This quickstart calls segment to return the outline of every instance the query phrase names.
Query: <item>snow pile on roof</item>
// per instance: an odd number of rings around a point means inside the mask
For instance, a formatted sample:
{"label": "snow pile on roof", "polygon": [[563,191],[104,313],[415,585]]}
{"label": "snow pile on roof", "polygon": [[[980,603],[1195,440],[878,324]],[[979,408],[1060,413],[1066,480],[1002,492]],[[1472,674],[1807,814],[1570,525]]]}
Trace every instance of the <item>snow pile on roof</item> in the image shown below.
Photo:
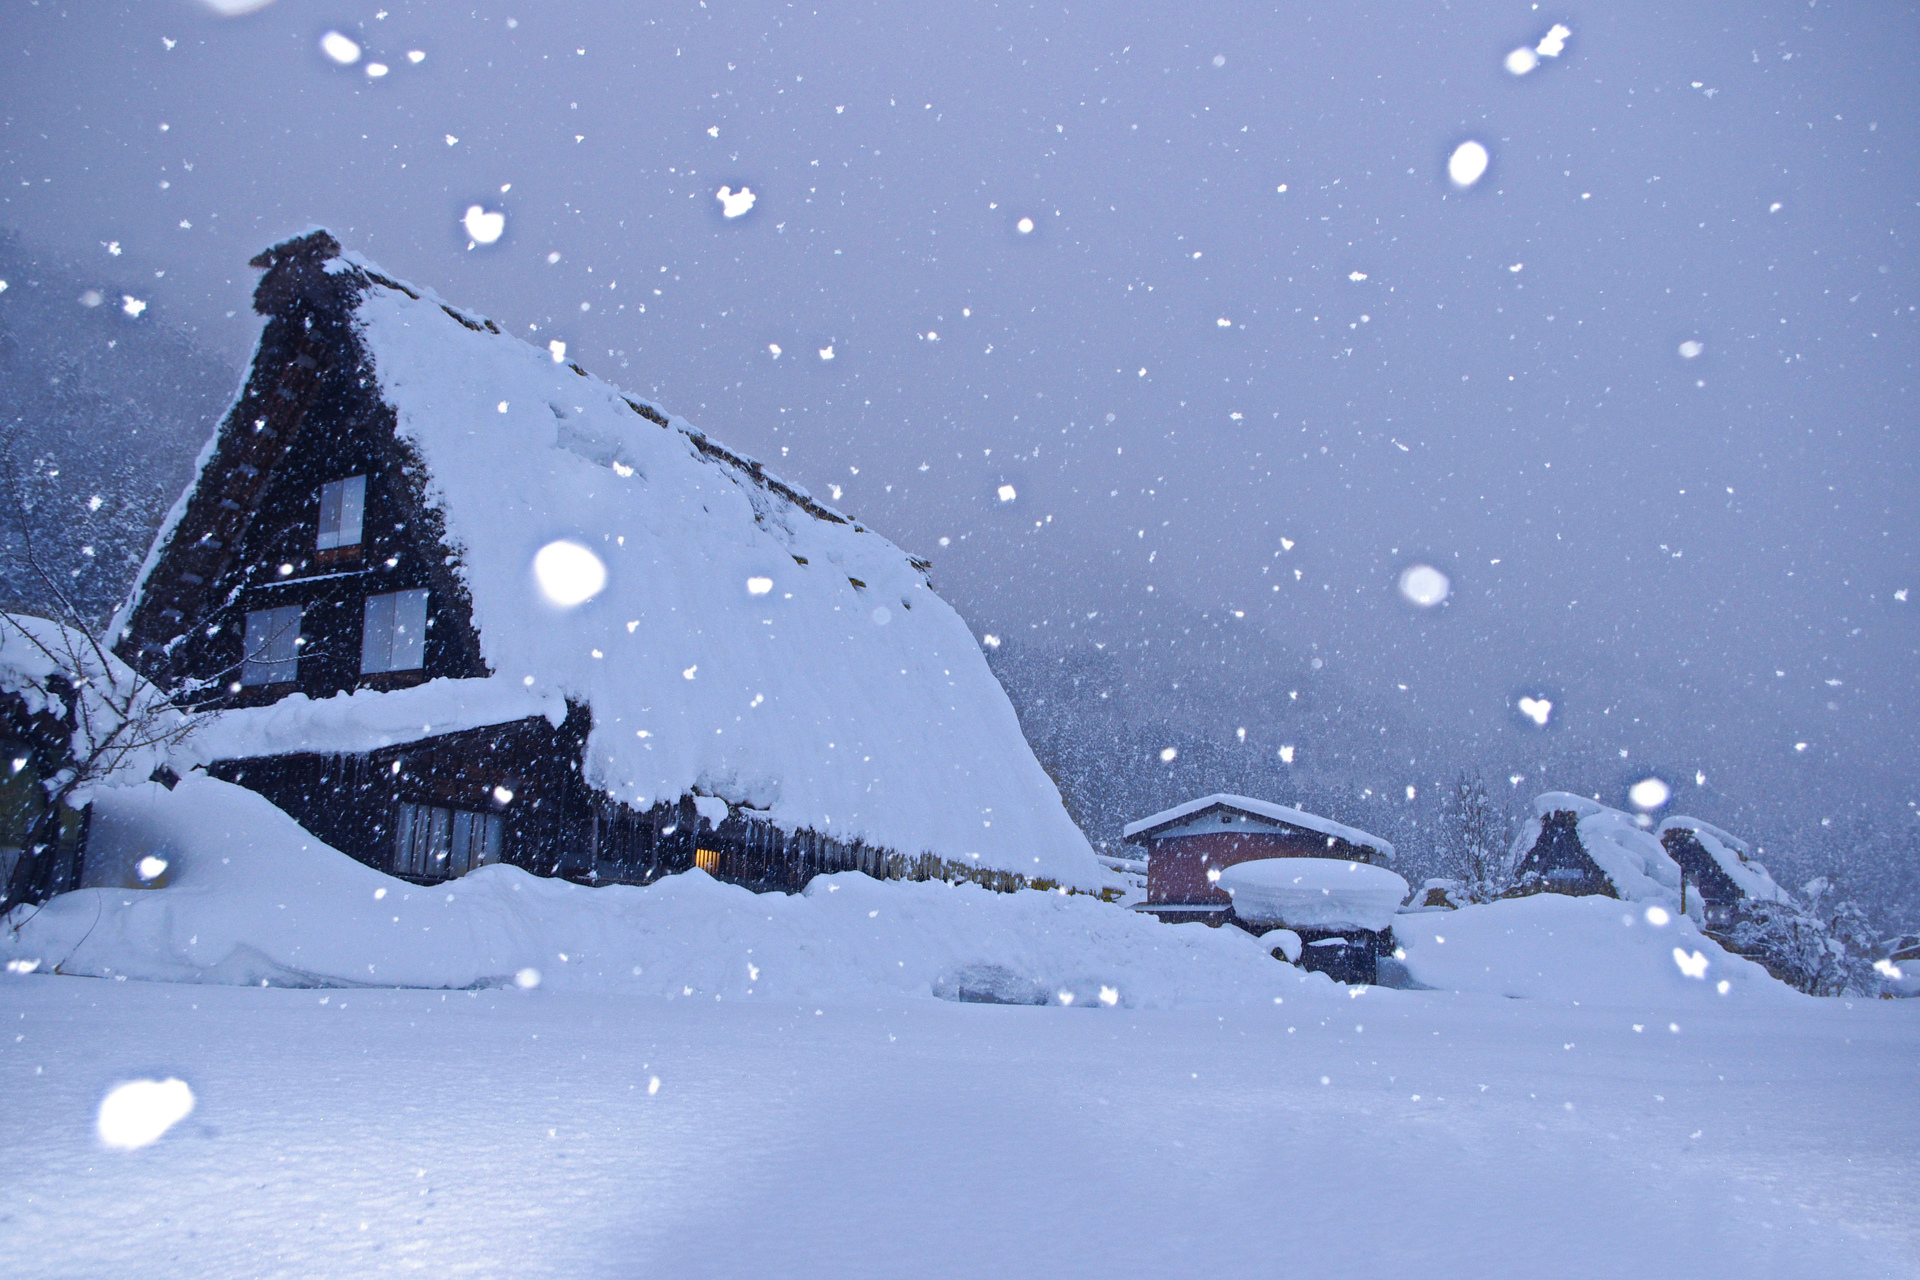
{"label": "snow pile on roof", "polygon": [[1394,859],[1395,851],[1391,843],[1363,831],[1308,812],[1243,796],[1221,793],[1199,798],[1127,824],[1123,830],[1123,838],[1130,839],[1135,835],[1172,824],[1216,806],[1222,806],[1340,839],[1353,845],[1377,850],[1388,860]]}
{"label": "snow pile on roof", "polygon": [[[74,758],[84,761],[98,755],[97,766],[104,771],[93,784],[142,781],[167,760],[168,743],[178,737],[183,719],[154,688],[84,632],[32,615],[0,613],[0,694],[18,696],[29,715],[51,714],[63,719],[69,711],[52,683],[58,678],[76,685],[79,692],[70,744]],[[91,787],[76,792],[71,802],[83,805]]]}
{"label": "snow pile on roof", "polygon": [[1271,858],[1240,862],[1224,869],[1217,884],[1233,898],[1234,915],[1251,923],[1284,925],[1292,928],[1323,929],[1353,928],[1378,931],[1391,927],[1396,911],[1410,891],[1404,878],[1385,869],[1353,861],[1317,858]]}
{"label": "snow pile on roof", "polygon": [[[1464,907],[1448,913],[1403,914],[1395,920],[1395,939],[1410,977],[1422,986],[1516,998],[1578,1001],[1584,1004],[1670,1006],[1681,1002],[1788,1001],[1806,998],[1772,978],[1760,965],[1725,952],[1685,916],[1599,896],[1574,897],[1549,893]],[[1672,1035],[1663,1019],[1646,1027],[1645,1034]]]}
{"label": "snow pile on roof", "polygon": [[1543,818],[1556,811],[1570,811],[1577,815],[1576,830],[1583,849],[1612,883],[1619,898],[1629,901],[1651,901],[1677,905],[1681,880],[1681,871],[1653,834],[1638,826],[1633,816],[1589,798],[1566,792],[1546,792],[1534,798],[1535,817],[1524,824],[1512,847],[1511,858],[1516,866],[1539,838]]}
{"label": "snow pile on roof", "polygon": [[[1089,896],[1031,890],[1002,895],[971,884],[877,882],[855,872],[817,877],[802,895],[756,894],[694,871],[647,886],[586,887],[494,864],[450,883],[425,887],[394,879],[326,846],[254,792],[194,773],[170,792],[152,784],[103,792],[95,806],[87,888],[15,914],[18,932],[0,930],[0,958],[33,960],[63,973],[241,985],[499,986],[533,970],[542,986],[735,1000],[840,999],[981,992],[1000,998],[1136,1007],[1273,1000],[1336,990],[1330,982],[1278,964],[1243,930],[1168,926]],[[136,867],[146,857],[167,863],[145,890]]]}
{"label": "snow pile on roof", "polygon": [[194,736],[191,758],[198,762],[303,752],[323,754],[361,752],[523,718],[544,717],[557,727],[566,719],[566,697],[556,688],[509,687],[487,680],[483,696],[476,696],[475,681],[442,678],[408,689],[386,692],[365,688],[315,701],[300,693],[260,707],[227,710],[208,718]]}
{"label": "snow pile on roof", "polygon": [[[446,690],[421,689],[235,714],[222,734],[236,748],[313,740],[367,748],[398,726],[496,723],[571,699],[590,705],[594,722],[584,764],[588,781],[639,809],[700,789],[757,810],[777,825],[1082,887],[1111,883],[1023,738],[1013,711],[964,623],[899,548],[709,441],[697,430],[526,343],[464,317],[427,291],[391,281],[364,259],[346,254],[327,270],[366,276],[355,322],[401,436],[417,449],[429,472],[428,499],[441,510],[491,677]],[[535,553],[559,539],[584,547],[605,566],[605,587],[572,609],[552,605],[536,580]]]}
{"label": "snow pile on roof", "polygon": [[1657,829],[1656,837],[1664,837],[1670,829],[1691,831],[1702,847],[1741,892],[1751,899],[1788,903],[1793,900],[1772,878],[1764,866],[1750,860],[1751,848],[1746,842],[1713,825],[1692,817],[1683,815],[1666,818]]}

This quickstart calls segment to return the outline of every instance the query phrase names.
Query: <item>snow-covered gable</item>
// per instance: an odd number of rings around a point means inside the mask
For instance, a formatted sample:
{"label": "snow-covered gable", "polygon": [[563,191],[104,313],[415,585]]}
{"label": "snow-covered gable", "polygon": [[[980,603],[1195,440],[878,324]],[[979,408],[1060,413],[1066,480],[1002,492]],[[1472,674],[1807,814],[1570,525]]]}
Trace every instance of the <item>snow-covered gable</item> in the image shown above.
{"label": "snow-covered gable", "polygon": [[1751,860],[1751,848],[1746,842],[1711,824],[1689,816],[1677,815],[1664,820],[1657,829],[1656,837],[1665,837],[1670,830],[1690,831],[1709,857],[1747,898],[1785,903],[1791,902],[1790,896],[1774,881],[1764,866]]}
{"label": "snow-covered gable", "polygon": [[[215,741],[222,755],[367,748],[541,713],[557,721],[568,699],[590,707],[593,723],[583,766],[588,782],[640,810],[697,790],[752,808],[775,825],[1090,888],[1108,880],[1022,736],[1012,709],[959,615],[932,591],[919,565],[887,541],[709,441],[689,424],[382,272],[366,259],[343,253],[325,269],[361,282],[354,323],[397,431],[426,465],[426,499],[443,514],[449,559],[471,598],[471,617],[490,676],[308,701],[299,697],[224,715]],[[548,604],[533,571],[536,552],[559,539],[588,548],[606,568],[605,588],[572,609]]]}
{"label": "snow-covered gable", "polygon": [[1510,862],[1516,866],[1539,838],[1545,818],[1551,813],[1566,811],[1576,814],[1576,831],[1583,849],[1613,886],[1619,899],[1630,901],[1678,902],[1681,879],[1680,869],[1652,833],[1640,827],[1631,815],[1589,798],[1566,792],[1547,792],[1534,798],[1535,817],[1524,824],[1510,851]]}
{"label": "snow-covered gable", "polygon": [[1283,826],[1306,830],[1378,852],[1386,861],[1395,858],[1394,845],[1366,832],[1308,812],[1247,797],[1223,793],[1202,797],[1127,824],[1122,831],[1124,840],[1148,833],[1157,838],[1173,838],[1188,834],[1215,833],[1220,829],[1218,823],[1206,821],[1218,811],[1230,811],[1251,820],[1250,826],[1272,829]]}

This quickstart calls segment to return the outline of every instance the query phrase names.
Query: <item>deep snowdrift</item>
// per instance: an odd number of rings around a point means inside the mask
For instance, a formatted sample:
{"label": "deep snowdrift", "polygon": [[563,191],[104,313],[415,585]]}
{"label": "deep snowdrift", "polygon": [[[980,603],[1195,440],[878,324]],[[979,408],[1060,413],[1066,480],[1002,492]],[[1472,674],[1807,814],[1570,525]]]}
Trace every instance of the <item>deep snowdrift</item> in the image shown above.
{"label": "deep snowdrift", "polygon": [[[193,983],[456,988],[501,986],[536,979],[541,987],[730,1000],[833,1000],[927,996],[1023,1003],[1168,1007],[1344,996],[1344,988],[1271,959],[1272,944],[1233,927],[1177,926],[1086,896],[1034,891],[1000,895],[972,885],[875,881],[855,872],[817,878],[802,895],[757,894],[692,871],[646,887],[588,887],[492,865],[448,884],[422,887],[392,878],[329,848],[256,793],[193,773],[170,792],[155,784],[102,791],[95,802],[86,888],[14,914],[17,931],[0,929],[0,957],[67,973]],[[1453,911],[1400,914],[1392,922],[1408,974],[1422,987],[1514,997],[1633,1005],[1802,999],[1750,962],[1726,954],[1683,916],[1613,899],[1542,895]]]}
{"label": "deep snowdrift", "polygon": [[[0,933],[0,953],[75,974],[234,984],[466,987],[510,984],[524,971],[537,972],[541,986],[733,999],[862,998],[881,993],[961,995],[1009,1002],[1170,1007],[1198,1002],[1271,1002],[1276,996],[1338,991],[1328,980],[1277,964],[1252,937],[1236,929],[1173,927],[1090,897],[1037,891],[1008,894],[943,883],[877,882],[855,872],[818,878],[801,895],[755,894],[693,871],[646,887],[586,887],[492,865],[445,885],[423,887],[396,880],[327,847],[254,792],[195,774],[169,792],[153,784],[103,793],[96,802],[88,882],[102,886],[60,896],[37,912],[21,909],[19,933]],[[141,887],[141,859],[167,863]]]}
{"label": "deep snowdrift", "polygon": [[1688,918],[1655,904],[1625,902],[1609,898],[1542,894],[1442,912],[1407,913],[1397,917],[1393,929],[1408,972],[1421,985],[1447,990],[1601,1004],[1671,1005],[1675,1003],[1808,999],[1772,978],[1760,965],[1723,951]]}

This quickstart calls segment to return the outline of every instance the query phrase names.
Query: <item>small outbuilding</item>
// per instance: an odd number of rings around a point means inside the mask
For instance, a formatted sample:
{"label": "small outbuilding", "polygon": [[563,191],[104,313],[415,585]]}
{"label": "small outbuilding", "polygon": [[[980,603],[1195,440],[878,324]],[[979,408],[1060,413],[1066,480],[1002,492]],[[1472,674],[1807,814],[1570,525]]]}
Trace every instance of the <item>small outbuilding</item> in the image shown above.
{"label": "small outbuilding", "polygon": [[22,860],[36,847],[51,846],[52,862],[33,876],[42,897],[78,885],[78,856],[84,838],[85,810],[66,808],[53,813],[49,791],[56,777],[73,769],[73,738],[76,726],[70,705],[48,696],[47,663],[31,661],[43,656],[37,643],[46,634],[57,635],[60,629],[42,620],[0,614],[0,893],[7,890]]}
{"label": "small outbuilding", "polygon": [[1278,857],[1238,862],[1223,873],[1216,884],[1232,897],[1231,921],[1269,944],[1274,955],[1345,983],[1373,984],[1377,979],[1378,959],[1396,950],[1391,924],[1408,893],[1407,881],[1389,870],[1357,861],[1310,857]]}
{"label": "small outbuilding", "polygon": [[1221,872],[1237,863],[1270,858],[1316,858],[1381,866],[1392,862],[1396,854],[1391,843],[1353,827],[1297,809],[1238,795],[1213,793],[1127,824],[1122,833],[1126,843],[1142,846],[1148,855],[1147,898],[1138,908],[1169,922],[1202,920],[1215,925],[1228,920],[1233,898],[1218,885]]}
{"label": "small outbuilding", "polygon": [[38,902],[82,885],[86,871],[84,856],[91,811],[89,795],[97,786],[125,784],[163,775],[157,771],[188,725],[156,691],[144,685],[92,635],[47,619],[0,612],[0,915],[21,903]]}

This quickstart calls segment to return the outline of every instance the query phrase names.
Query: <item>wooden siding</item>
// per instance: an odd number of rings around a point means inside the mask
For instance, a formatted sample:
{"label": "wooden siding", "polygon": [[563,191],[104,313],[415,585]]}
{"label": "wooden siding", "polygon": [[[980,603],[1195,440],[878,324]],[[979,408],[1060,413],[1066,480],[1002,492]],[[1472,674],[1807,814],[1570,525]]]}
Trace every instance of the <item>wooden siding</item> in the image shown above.
{"label": "wooden siding", "polygon": [[[580,781],[579,759],[589,721],[583,709],[574,708],[558,730],[539,717],[471,731],[443,735],[362,754],[294,754],[215,762],[208,773],[258,792],[328,844],[379,870],[392,870],[397,806],[402,802],[501,815],[506,821],[502,860],[539,875],[586,875],[598,798]],[[512,795],[504,802],[495,794],[498,787]]]}
{"label": "wooden siding", "polygon": [[1227,905],[1232,899],[1209,880],[1208,871],[1252,860],[1281,857],[1317,857],[1340,856],[1328,850],[1326,836],[1296,831],[1263,831],[1244,829],[1167,838],[1148,842],[1148,903]]}
{"label": "wooden siding", "polygon": [[[403,803],[498,814],[505,820],[501,860],[535,874],[595,883],[645,883],[693,868],[698,849],[714,852],[714,876],[758,890],[799,891],[817,874],[857,870],[879,879],[971,879],[999,889],[1018,888],[1021,878],[1005,873],[979,873],[926,856],[911,857],[858,841],[846,842],[809,830],[783,830],[748,810],[735,808],[716,827],[700,816],[690,795],[640,811],[584,783],[580,763],[591,721],[586,708],[575,705],[559,729],[537,717],[357,754],[302,753],[216,762],[209,773],[260,793],[328,844],[381,871],[394,871],[396,809]],[[513,798],[502,802],[494,789],[503,787]]]}

